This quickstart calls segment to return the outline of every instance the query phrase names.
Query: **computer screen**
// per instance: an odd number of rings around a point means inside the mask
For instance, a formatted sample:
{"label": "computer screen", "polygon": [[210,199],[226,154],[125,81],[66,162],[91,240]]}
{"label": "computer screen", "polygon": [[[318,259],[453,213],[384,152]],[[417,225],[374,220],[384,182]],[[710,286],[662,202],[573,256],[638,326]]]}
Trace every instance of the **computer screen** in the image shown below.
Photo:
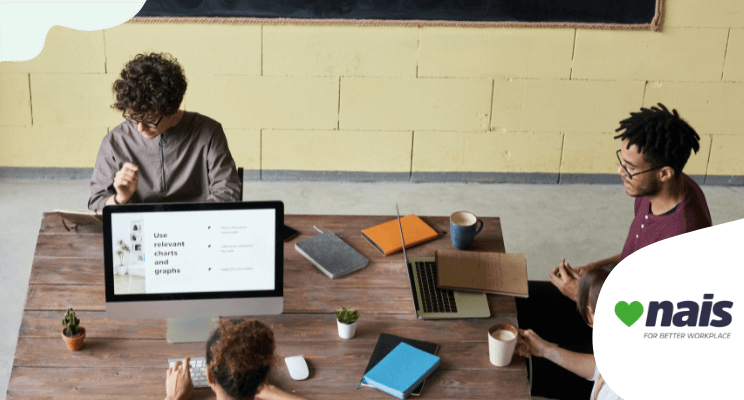
{"label": "computer screen", "polygon": [[113,318],[191,318],[244,315],[279,314],[283,308],[283,244],[280,229],[283,225],[283,202],[237,202],[232,203],[166,204],[108,206],[104,208],[104,249],[107,316]]}

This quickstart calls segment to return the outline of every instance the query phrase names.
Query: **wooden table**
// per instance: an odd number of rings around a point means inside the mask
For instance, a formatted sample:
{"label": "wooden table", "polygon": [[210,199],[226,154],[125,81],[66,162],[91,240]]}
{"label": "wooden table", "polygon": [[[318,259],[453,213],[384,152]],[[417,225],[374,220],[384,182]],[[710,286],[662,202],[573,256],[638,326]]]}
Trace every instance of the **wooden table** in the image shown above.
{"label": "wooden table", "polygon": [[[384,332],[440,344],[441,365],[429,379],[422,394],[421,399],[530,399],[525,360],[516,356],[509,367],[495,368],[488,360],[487,331],[493,323],[504,322],[517,325],[514,298],[489,295],[491,319],[424,321],[415,317],[401,252],[384,258],[363,238],[359,230],[390,220],[392,216],[309,216],[287,215],[286,224],[300,231],[300,236],[285,244],[285,307],[283,315],[258,317],[273,329],[277,340],[275,366],[269,380],[284,390],[312,399],[392,399],[374,388],[356,388],[380,333]],[[29,398],[39,399],[66,398],[110,399],[163,398],[167,358],[204,355],[205,343],[168,344],[165,339],[167,326],[166,320],[110,320],[106,318],[101,226],[80,226],[77,232],[66,232],[58,213],[45,213],[41,224],[8,392],[8,399]],[[293,248],[296,242],[317,235],[313,225],[331,230],[372,261],[362,271],[331,281]],[[68,352],[60,335],[62,315],[69,306],[74,308],[87,331],[84,348],[77,352]],[[473,244],[473,250],[505,252],[499,218],[484,218],[485,227]],[[337,306],[355,307],[361,314],[355,338],[345,341],[338,337],[333,309]],[[310,367],[310,379],[295,382],[289,377],[283,357],[304,354]],[[452,249],[449,234],[437,240],[412,248],[408,256],[432,256],[435,249]],[[448,231],[448,217],[423,217],[437,231]],[[210,389],[197,389],[191,398],[214,398]]]}

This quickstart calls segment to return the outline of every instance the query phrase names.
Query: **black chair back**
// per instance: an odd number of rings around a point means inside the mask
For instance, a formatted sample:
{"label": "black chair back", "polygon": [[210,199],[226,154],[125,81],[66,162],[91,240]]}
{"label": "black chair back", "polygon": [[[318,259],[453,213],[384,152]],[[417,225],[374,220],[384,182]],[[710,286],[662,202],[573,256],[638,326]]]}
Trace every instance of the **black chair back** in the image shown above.
{"label": "black chair back", "polygon": [[244,174],[244,170],[242,167],[238,167],[237,170],[239,178],[240,184],[239,194],[240,200],[241,202],[243,199],[243,186]]}

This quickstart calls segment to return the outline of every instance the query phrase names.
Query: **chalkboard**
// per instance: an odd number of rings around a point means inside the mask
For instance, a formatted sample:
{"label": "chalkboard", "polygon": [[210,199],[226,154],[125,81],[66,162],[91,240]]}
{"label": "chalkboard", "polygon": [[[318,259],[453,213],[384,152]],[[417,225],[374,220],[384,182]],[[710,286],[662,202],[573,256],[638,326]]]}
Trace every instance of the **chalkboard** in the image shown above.
{"label": "chalkboard", "polygon": [[663,0],[147,0],[134,21],[141,22],[176,17],[192,21],[209,22],[218,19],[223,22],[225,18],[270,23],[274,20],[283,23],[322,23],[326,21],[336,23],[383,25],[420,25],[493,26],[561,26],[596,27],[610,29],[635,29],[660,30]]}

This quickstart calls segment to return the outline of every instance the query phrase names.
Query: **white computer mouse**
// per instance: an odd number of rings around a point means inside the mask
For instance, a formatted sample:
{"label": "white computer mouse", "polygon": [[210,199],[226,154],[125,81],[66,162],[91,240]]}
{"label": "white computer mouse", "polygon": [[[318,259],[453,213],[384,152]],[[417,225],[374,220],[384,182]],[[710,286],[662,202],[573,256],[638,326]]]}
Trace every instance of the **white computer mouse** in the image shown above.
{"label": "white computer mouse", "polygon": [[303,356],[291,356],[285,358],[285,362],[288,368],[289,373],[292,379],[297,380],[302,380],[307,379],[309,375],[309,371],[308,366]]}

